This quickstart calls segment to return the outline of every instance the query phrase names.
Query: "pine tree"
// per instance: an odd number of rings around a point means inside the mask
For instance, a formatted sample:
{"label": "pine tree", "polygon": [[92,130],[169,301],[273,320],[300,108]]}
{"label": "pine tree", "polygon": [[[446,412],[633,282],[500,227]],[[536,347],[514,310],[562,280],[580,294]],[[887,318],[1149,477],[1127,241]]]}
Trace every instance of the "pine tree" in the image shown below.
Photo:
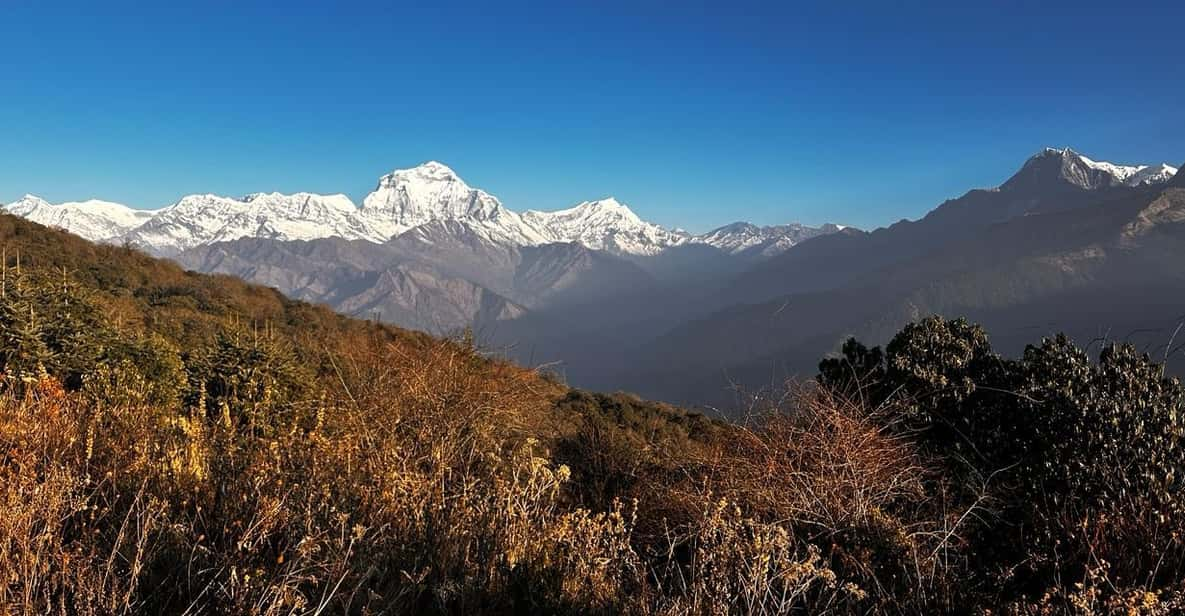
{"label": "pine tree", "polygon": [[42,336],[41,321],[37,318],[34,307],[15,284],[13,288],[9,288],[0,302],[0,370],[10,377],[25,380],[39,377],[53,361],[53,354],[45,344]]}
{"label": "pine tree", "polygon": [[37,311],[44,316],[41,334],[42,339],[53,355],[53,362],[47,366],[51,373],[61,378],[69,389],[78,389],[86,373],[94,368],[105,347],[113,337],[104,323],[98,310],[78,285],[69,279],[66,272],[62,271],[58,277],[40,279],[35,287]]}

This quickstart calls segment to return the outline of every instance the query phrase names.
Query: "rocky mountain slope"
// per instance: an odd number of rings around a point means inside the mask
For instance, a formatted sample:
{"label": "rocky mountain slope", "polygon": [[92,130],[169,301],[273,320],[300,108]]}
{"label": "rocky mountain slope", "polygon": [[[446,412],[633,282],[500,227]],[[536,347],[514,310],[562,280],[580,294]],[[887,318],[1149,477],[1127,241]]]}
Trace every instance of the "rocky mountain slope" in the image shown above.
{"label": "rocky mountain slope", "polygon": [[370,318],[433,333],[450,333],[467,326],[482,330],[538,310],[580,303],[592,297],[608,297],[627,289],[653,286],[654,280],[639,267],[616,256],[575,243],[554,243],[537,246],[517,246],[492,240],[485,228],[454,220],[438,220],[418,226],[384,244],[336,238],[296,241],[248,238],[196,247],[176,255],[174,259],[193,270],[228,274],[276,288],[295,298],[327,304],[346,314]]}
{"label": "rocky mountain slope", "polygon": [[[760,301],[794,292],[818,290],[842,286],[861,274],[894,264],[920,258],[942,246],[977,236],[985,226],[1021,217],[1083,207],[1115,195],[1123,195],[1140,186],[1159,186],[1171,176],[1140,182],[1135,187],[1124,183],[1148,167],[1097,163],[1069,149],[1047,148],[1028,159],[1014,175],[996,188],[971,190],[959,198],[946,201],[917,221],[903,220],[888,227],[866,232],[850,228],[821,237],[758,264],[734,280],[727,293],[739,301]],[[1175,173],[1175,167],[1161,165]]]}
{"label": "rocky mountain slope", "polygon": [[[1077,154],[1067,150],[1048,150],[1037,155],[999,189],[976,191],[941,206],[922,219],[867,233],[841,233],[809,241],[739,276],[732,288],[749,291],[758,301],[741,302],[691,320],[638,344],[629,372],[604,377],[604,381],[675,400],[735,404],[734,387],[753,393],[793,376],[813,373],[818,355],[835,350],[848,335],[880,344],[903,324],[930,314],[970,317],[997,332],[993,340],[1008,353],[1041,336],[1066,331],[1085,344],[1096,338],[1135,342],[1180,368],[1165,346],[1184,316],[1185,276],[1177,265],[1185,254],[1185,190],[1179,177],[1167,183],[1124,182],[1134,176],[1122,170],[1101,175],[1084,174]],[[758,295],[756,279],[766,284]]]}

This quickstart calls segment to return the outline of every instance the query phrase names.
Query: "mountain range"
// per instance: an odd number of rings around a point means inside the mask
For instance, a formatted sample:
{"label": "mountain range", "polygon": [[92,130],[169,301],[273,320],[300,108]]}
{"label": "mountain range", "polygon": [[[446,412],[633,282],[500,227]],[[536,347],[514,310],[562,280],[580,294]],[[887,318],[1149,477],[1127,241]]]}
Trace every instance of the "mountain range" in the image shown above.
{"label": "mountain range", "polygon": [[748,392],[761,391],[792,377],[813,374],[818,355],[833,352],[850,335],[869,343],[883,343],[904,324],[927,315],[965,316],[986,325],[999,349],[1013,354],[1038,337],[1064,331],[1084,344],[1104,340],[1135,341],[1179,371],[1180,361],[1174,361],[1173,332],[1185,317],[1185,272],[1178,265],[1185,256],[1185,178],[1171,166],[1147,167],[1101,164],[1067,149],[1046,149],[1025,162],[1019,171],[997,188],[974,190],[940,205],[918,221],[903,221],[871,232],[849,230],[809,240],[732,278],[720,293],[731,303],[684,321],[639,344],[628,371],[598,376],[599,382],[675,399],[733,405],[739,402],[726,387],[733,384]]}
{"label": "mountain range", "polygon": [[514,246],[533,246],[574,241],[587,247],[623,255],[655,255],[670,247],[691,243],[708,244],[732,252],[758,246],[770,255],[807,238],[839,228],[832,224],[817,228],[796,224],[760,228],[740,222],[698,236],[664,228],[640,219],[630,208],[611,197],[587,202],[562,210],[514,212],[486,191],[470,187],[450,168],[433,160],[413,168],[397,170],[383,176],[358,207],[345,195],[258,193],[236,198],[207,194],[187,195],[176,202],[156,210],[138,210],[114,202],[94,200],[53,205],[31,194],[5,206],[8,211],[37,222],[64,229],[93,241],[130,244],[157,255],[172,256],[195,247],[248,238],[270,239],[283,241],[335,238],[383,243],[420,226],[437,221],[463,222],[475,233],[491,241]]}
{"label": "mountain range", "polygon": [[10,212],[102,242],[122,242],[171,258],[196,271],[226,273],[274,287],[293,297],[328,304],[339,311],[436,333],[472,327],[483,343],[525,364],[554,366],[574,384],[599,389],[625,389],[669,401],[735,409],[784,379],[814,373],[814,362],[853,335],[877,344],[908,321],[931,313],[971,317],[987,324],[1001,348],[1063,330],[1086,342],[1097,337],[1137,337],[1153,349],[1166,343],[1185,313],[1185,275],[1176,264],[1185,256],[1185,180],[1172,165],[1122,165],[1094,160],[1067,148],[1046,148],[1031,157],[997,187],[973,190],[937,206],[924,217],[869,231],[839,225],[759,227],[742,221],[697,236],[647,223],[614,198],[603,199],[552,212],[510,210],[491,194],[469,186],[444,164],[432,162],[384,175],[359,208],[343,195],[261,193],[238,198],[194,194],[156,211],[141,211],[99,201],[52,205],[31,196],[5,206]]}

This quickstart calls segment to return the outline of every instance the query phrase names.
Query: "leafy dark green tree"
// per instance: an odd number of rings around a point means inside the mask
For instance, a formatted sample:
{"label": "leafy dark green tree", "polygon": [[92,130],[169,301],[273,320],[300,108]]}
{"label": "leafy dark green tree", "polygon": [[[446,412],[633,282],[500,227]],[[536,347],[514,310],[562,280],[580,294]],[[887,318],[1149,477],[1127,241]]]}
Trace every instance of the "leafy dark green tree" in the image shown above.
{"label": "leafy dark green tree", "polygon": [[819,385],[843,393],[851,391],[858,373],[880,381],[860,384],[862,391],[875,391],[901,419],[891,425],[946,463],[947,475],[966,487],[968,496],[992,482],[993,522],[968,535],[977,537],[980,566],[1010,569],[1024,562],[1037,591],[1054,578],[1081,579],[1087,569],[1105,561],[1127,563],[1121,571],[1155,571],[1167,578],[1185,573],[1181,537],[1185,535],[1185,451],[1185,392],[1178,381],[1164,376],[1163,368],[1130,346],[1109,346],[1095,362],[1063,335],[1027,348],[1019,362],[995,355],[982,328],[964,321],[932,317],[906,326],[887,346],[883,357],[851,340],[844,346],[844,357],[824,361],[820,366]]}
{"label": "leafy dark green tree", "polygon": [[1108,534],[1125,542],[1113,560],[1121,558],[1139,563],[1129,569],[1180,574],[1180,545],[1174,556],[1168,538],[1185,528],[1185,451],[1185,392],[1177,379],[1164,377],[1163,367],[1129,345],[1106,347],[1095,364],[1063,335],[1028,348],[1023,360],[1028,423],[1020,426],[1032,453],[1017,470],[1022,482],[1024,520],[1035,532],[1041,550],[1062,559],[1087,560],[1097,548],[1080,536],[1084,521],[1109,521],[1117,526]]}
{"label": "leafy dark green tree", "polygon": [[1013,435],[1001,431],[1000,425],[1015,423],[1014,413],[1021,412],[1015,391],[1021,379],[1015,363],[994,353],[983,329],[962,319],[948,320],[934,316],[907,325],[890,342],[883,353],[877,348],[869,349],[855,340],[845,343],[842,357],[824,360],[820,365],[819,383],[833,392],[848,397],[855,395],[872,408],[890,404],[894,415],[904,430],[914,432],[922,445],[935,452],[963,459],[973,459],[976,467],[1000,467],[1014,464],[1019,453]]}
{"label": "leafy dark green tree", "polygon": [[818,380],[820,384],[835,393],[851,399],[861,401],[871,406],[877,406],[884,402],[890,392],[886,391],[884,355],[879,346],[870,349],[853,338],[849,338],[843,345],[839,357],[827,358],[820,362]]}
{"label": "leafy dark green tree", "polygon": [[0,301],[0,360],[7,372],[27,376],[44,372],[60,379],[69,390],[81,387],[85,374],[96,367],[106,345],[115,338],[114,333],[105,325],[100,311],[81,288],[64,274],[50,275],[40,272],[18,274],[12,271],[5,273],[4,291]]}

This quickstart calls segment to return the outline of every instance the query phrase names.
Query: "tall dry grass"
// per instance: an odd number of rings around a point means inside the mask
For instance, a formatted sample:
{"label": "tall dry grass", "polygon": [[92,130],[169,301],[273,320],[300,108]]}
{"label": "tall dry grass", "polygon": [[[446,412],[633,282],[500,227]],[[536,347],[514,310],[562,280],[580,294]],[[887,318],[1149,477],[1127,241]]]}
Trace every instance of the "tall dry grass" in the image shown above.
{"label": "tall dry grass", "polygon": [[458,344],[441,343],[409,352],[380,346],[337,355],[316,395],[275,408],[257,408],[250,414],[271,417],[266,430],[234,420],[228,408],[218,414],[152,406],[138,391],[136,375],[98,372],[80,392],[67,393],[51,378],[0,395],[0,606],[12,614],[229,613],[249,614],[512,613],[763,614],[943,610],[953,604],[948,582],[965,511],[944,511],[927,470],[907,441],[891,437],[861,408],[813,393],[744,427],[727,427],[680,453],[667,446],[661,465],[637,465],[628,491],[603,494],[595,511],[573,498],[571,471],[553,460],[551,448],[571,423],[555,416],[560,387]]}
{"label": "tall dry grass", "polygon": [[543,444],[527,435],[521,424],[547,408],[550,396],[535,378],[446,342],[425,353],[342,359],[336,383],[320,398],[273,412],[286,418],[274,431],[250,432],[229,416],[154,408],[126,398],[112,404],[105,385],[69,395],[51,378],[0,395],[0,600],[6,613],[278,613],[467,611],[576,606],[608,610],[622,599],[623,579],[637,569],[629,547],[630,513],[624,506],[597,513],[561,506],[561,492],[569,471],[548,461]]}

